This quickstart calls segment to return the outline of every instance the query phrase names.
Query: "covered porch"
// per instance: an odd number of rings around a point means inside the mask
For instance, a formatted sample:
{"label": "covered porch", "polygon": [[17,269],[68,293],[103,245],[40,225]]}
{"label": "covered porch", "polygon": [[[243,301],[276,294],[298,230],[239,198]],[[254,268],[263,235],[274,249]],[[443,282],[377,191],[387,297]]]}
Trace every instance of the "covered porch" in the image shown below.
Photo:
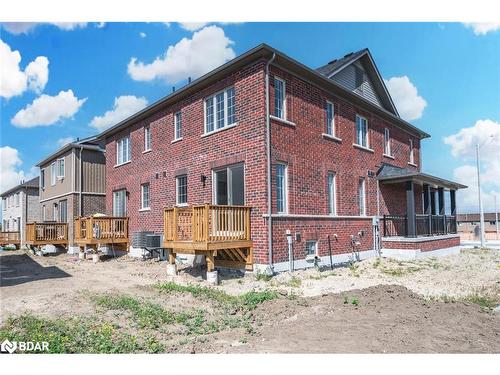
{"label": "covered porch", "polygon": [[408,238],[445,236],[457,234],[456,209],[456,191],[467,186],[420,172],[392,166],[384,165],[377,175],[379,186],[382,191],[386,186],[391,193],[386,197],[386,201],[392,199],[398,201],[394,204],[386,202],[386,210],[381,218],[381,236],[385,238],[396,237]]}

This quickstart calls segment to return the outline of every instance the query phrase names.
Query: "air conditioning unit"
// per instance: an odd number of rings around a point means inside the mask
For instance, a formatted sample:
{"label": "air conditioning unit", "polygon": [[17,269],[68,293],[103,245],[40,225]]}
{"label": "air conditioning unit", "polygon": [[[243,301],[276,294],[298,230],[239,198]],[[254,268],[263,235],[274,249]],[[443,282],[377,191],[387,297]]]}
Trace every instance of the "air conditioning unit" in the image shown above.
{"label": "air conditioning unit", "polygon": [[147,235],[146,236],[146,247],[149,248],[161,248],[162,246],[162,237],[164,237],[160,234],[149,234]]}

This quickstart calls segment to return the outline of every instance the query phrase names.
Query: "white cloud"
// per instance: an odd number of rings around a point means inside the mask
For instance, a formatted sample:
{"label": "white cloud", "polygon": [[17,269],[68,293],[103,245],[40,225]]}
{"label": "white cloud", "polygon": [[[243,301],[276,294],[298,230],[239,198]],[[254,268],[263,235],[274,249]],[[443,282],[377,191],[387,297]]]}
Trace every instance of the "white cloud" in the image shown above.
{"label": "white cloud", "polygon": [[60,147],[64,146],[69,143],[73,142],[74,137],[62,137],[64,138],[59,138],[57,141],[57,146]]}
{"label": "white cloud", "polygon": [[474,32],[475,35],[485,35],[490,32],[494,32],[498,30],[500,30],[500,23],[464,23],[464,24],[467,28],[471,28]]}
{"label": "white cloud", "polygon": [[3,192],[19,184],[21,180],[27,180],[34,177],[36,169],[32,168],[29,172],[25,172],[19,168],[23,165],[18,150],[9,146],[4,146],[0,148],[0,192]]}
{"label": "white cloud", "polygon": [[27,34],[39,25],[46,24],[52,25],[57,27],[62,30],[69,31],[79,28],[85,28],[88,23],[86,22],[58,22],[50,23],[28,22],[3,22],[2,27],[7,31],[12,34],[17,35],[22,33]]}
{"label": "white cloud", "polygon": [[133,57],[128,64],[128,73],[134,80],[141,81],[150,81],[156,79],[162,79],[169,83],[175,83],[189,77],[196,78],[235,57],[235,51],[230,47],[233,43],[224,33],[223,29],[216,26],[209,26],[193,34],[192,39],[184,38],[175,45],[169,47],[163,56],[157,57],[151,64],[146,64],[142,62],[138,62],[137,58]]}
{"label": "white cloud", "polygon": [[11,50],[10,46],[0,39],[0,61],[2,61],[0,69],[0,96],[8,99],[14,96],[20,95],[28,89],[40,93],[44,88],[48,81],[49,69],[48,71],[49,60],[44,56],[39,56],[33,61],[29,63],[23,72],[19,65],[21,61],[21,54],[17,51]]}
{"label": "white cloud", "polygon": [[476,144],[482,145],[480,148],[481,168],[480,172],[481,180],[483,206],[485,211],[493,211],[493,198],[496,193],[498,202],[500,203],[500,123],[495,122],[487,119],[488,120],[479,120],[471,127],[462,129],[457,133],[444,138],[444,143],[451,146],[451,153],[455,157],[466,163],[455,169],[453,173],[455,180],[468,186],[468,188],[458,192],[458,201],[460,212],[478,212],[479,208],[478,199],[477,173],[475,161],[475,148]]}
{"label": "white cloud", "polygon": [[130,95],[115,97],[113,109],[107,111],[101,116],[97,116],[92,119],[90,126],[102,131],[109,127],[118,123],[122,120],[132,115],[147,106],[148,102],[144,97],[138,97]]}
{"label": "white cloud", "polygon": [[179,23],[180,27],[188,31],[195,31],[200,29],[208,25],[208,22],[183,22]]}
{"label": "white cloud", "polygon": [[50,126],[65,118],[71,118],[80,108],[87,99],[79,99],[75,97],[72,90],[68,90],[66,91],[61,91],[57,96],[42,95],[29,104],[23,109],[16,113],[16,114],[11,121],[13,125],[22,128],[30,128],[38,126]]}
{"label": "white cloud", "polygon": [[106,26],[106,22],[98,22],[96,25],[96,27],[100,29],[105,27]]}
{"label": "white cloud", "polygon": [[140,32],[139,34],[141,38],[144,38],[148,35],[144,32]]}
{"label": "white cloud", "polygon": [[409,121],[415,120],[421,118],[424,110],[427,105],[426,99],[418,95],[418,91],[416,87],[406,75],[401,77],[392,77],[384,81],[396,106],[401,117],[406,120]]}

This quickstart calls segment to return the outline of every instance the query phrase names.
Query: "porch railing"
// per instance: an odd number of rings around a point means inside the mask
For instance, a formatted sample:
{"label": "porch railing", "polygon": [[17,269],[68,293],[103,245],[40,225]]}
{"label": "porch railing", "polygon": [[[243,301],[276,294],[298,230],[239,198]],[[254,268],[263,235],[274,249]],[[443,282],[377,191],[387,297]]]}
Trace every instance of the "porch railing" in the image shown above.
{"label": "porch railing", "polygon": [[83,217],[75,219],[75,241],[80,242],[78,241],[108,240],[112,241],[117,239],[122,240],[128,240],[128,217]]}
{"label": "porch railing", "polygon": [[[427,236],[451,234],[456,234],[457,232],[456,216],[440,215],[429,215],[417,214],[415,217],[415,236]],[[382,220],[384,237],[392,237],[396,236],[407,237],[410,235],[408,231],[408,219],[407,215],[384,215]]]}
{"label": "porch railing", "polygon": [[166,208],[164,211],[164,233],[166,241],[218,242],[240,240],[250,240],[250,207],[242,206],[223,206],[206,204],[197,206]]}
{"label": "porch railing", "polygon": [[8,244],[12,243],[14,244],[20,242],[20,232],[18,231],[1,231],[0,234],[0,243],[4,244]]}
{"label": "porch railing", "polygon": [[68,223],[45,223],[30,223],[26,224],[26,241],[29,243],[63,243],[67,242],[68,238]]}

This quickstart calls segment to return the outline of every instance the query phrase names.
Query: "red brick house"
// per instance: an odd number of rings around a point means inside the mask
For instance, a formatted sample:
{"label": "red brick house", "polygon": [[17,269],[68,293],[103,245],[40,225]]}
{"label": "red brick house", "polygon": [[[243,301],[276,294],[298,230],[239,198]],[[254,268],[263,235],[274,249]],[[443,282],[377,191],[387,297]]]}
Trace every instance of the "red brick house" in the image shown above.
{"label": "red brick house", "polygon": [[260,45],[176,91],[99,135],[106,142],[106,205],[108,214],[129,216],[129,233],[145,231],[164,233],[164,207],[204,204],[251,206],[250,232],[253,249],[253,264],[258,269],[270,266],[277,271],[288,269],[290,258],[286,232],[290,234],[294,268],[307,267],[315,259],[323,264],[347,261],[351,256],[366,258],[380,252],[384,255],[418,256],[422,252],[437,250],[444,252],[456,251],[459,242],[455,221],[455,190],[465,186],[421,173],[420,141],[430,136],[400,117],[368,50],[353,53],[317,69],[309,68],[267,45]]}

